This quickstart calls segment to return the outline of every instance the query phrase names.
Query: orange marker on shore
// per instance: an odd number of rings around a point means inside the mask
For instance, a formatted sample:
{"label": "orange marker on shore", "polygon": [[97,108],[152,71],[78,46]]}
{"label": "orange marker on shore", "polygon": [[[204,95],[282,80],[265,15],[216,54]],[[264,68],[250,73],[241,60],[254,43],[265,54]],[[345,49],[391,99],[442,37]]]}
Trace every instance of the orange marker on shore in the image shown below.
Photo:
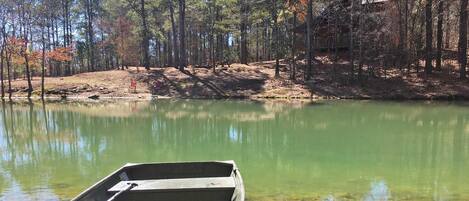
{"label": "orange marker on shore", "polygon": [[130,90],[131,92],[136,93],[137,84],[135,79],[131,79]]}

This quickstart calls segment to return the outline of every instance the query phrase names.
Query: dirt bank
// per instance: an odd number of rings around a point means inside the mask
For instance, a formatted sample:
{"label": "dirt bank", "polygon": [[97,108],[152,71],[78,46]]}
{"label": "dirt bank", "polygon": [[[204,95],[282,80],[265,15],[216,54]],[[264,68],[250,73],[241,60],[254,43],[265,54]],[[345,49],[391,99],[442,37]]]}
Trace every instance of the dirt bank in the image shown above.
{"label": "dirt bank", "polygon": [[[188,67],[186,71],[182,72],[174,68],[153,68],[149,71],[134,67],[127,70],[117,70],[102,72],[85,73],[67,77],[53,78],[46,78],[46,93],[48,97],[88,98],[92,96],[102,98],[125,98],[148,99],[154,96],[180,98],[238,98],[261,99],[266,98],[289,99],[308,99],[312,98],[321,99],[327,98],[334,99],[366,99],[427,100],[469,100],[469,80],[461,80],[447,72],[439,72],[427,77],[422,73],[398,73],[396,69],[380,73],[386,75],[370,76],[363,80],[350,82],[348,78],[347,65],[339,61],[336,65],[328,65],[326,61],[316,65],[313,77],[310,81],[304,81],[301,68],[294,82],[289,77],[288,65],[282,65],[280,77],[275,77],[272,60],[271,62],[253,63],[249,65],[235,64],[223,67],[218,67],[214,73],[212,69]],[[13,84],[14,97],[26,97],[27,84],[25,80],[15,80]],[[34,94],[37,98],[40,93],[40,78],[36,77],[33,80]],[[137,88],[136,92],[129,90],[132,79],[136,80]]]}
{"label": "dirt bank", "polygon": [[[135,74],[133,70],[126,71],[118,70],[111,70],[113,71],[98,72],[84,73],[66,77],[47,77],[45,81],[45,88],[46,96],[50,98],[61,98],[65,97],[70,98],[87,98],[92,96],[102,98],[150,98],[151,94],[147,87],[146,83],[138,82],[137,80],[137,90],[136,92],[129,90],[131,81]],[[26,80],[14,80],[12,84],[13,97],[27,97],[27,84]],[[33,97],[39,97],[41,92],[40,81],[41,81],[40,77],[34,77],[32,81],[34,91],[33,92]],[[5,81],[6,89],[8,84]]]}

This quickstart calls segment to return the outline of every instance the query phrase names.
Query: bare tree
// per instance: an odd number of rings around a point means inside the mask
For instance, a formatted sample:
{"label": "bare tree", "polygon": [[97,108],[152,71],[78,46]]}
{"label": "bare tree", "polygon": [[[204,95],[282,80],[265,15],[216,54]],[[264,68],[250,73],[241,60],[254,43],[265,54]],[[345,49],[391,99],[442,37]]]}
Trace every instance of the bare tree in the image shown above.
{"label": "bare tree", "polygon": [[468,13],[467,8],[468,4],[468,0],[460,0],[460,8],[459,39],[459,54],[460,74],[460,78],[465,80],[466,76],[467,54],[467,31]]}
{"label": "bare tree", "polygon": [[249,8],[247,4],[246,0],[240,0],[240,25],[241,39],[240,43],[241,47],[240,56],[240,63],[245,64],[249,63],[248,62],[248,56],[247,37],[247,32],[248,14],[249,16],[248,10]]}
{"label": "bare tree", "polygon": [[306,32],[307,54],[306,52],[307,66],[307,72],[305,75],[305,80],[307,80],[311,79],[312,69],[313,68],[312,64],[312,60],[313,52],[312,54],[313,49],[312,45],[312,40],[313,36],[312,31],[312,0],[308,0],[307,11],[306,28],[307,26]]}
{"label": "bare tree", "polygon": [[185,68],[187,64],[186,65],[187,57],[186,59],[185,40],[185,2],[186,4],[185,0],[178,0],[179,4],[179,34],[180,38],[179,43],[180,45],[179,50],[180,52],[179,57],[180,55],[179,62],[180,62],[179,67],[181,71]]}
{"label": "bare tree", "polygon": [[[296,53],[296,49],[295,45],[296,39],[296,35],[295,31],[292,31],[291,54],[292,59],[291,70],[291,79],[294,80],[296,79],[296,57],[295,59]],[[297,25],[297,12],[295,9],[293,12],[293,27],[296,27]]]}
{"label": "bare tree", "polygon": [[353,79],[354,73],[354,34],[354,27],[353,23],[354,15],[354,8],[355,0],[351,0],[350,13],[350,22],[349,26],[350,42],[349,46],[350,62],[350,79]]}
{"label": "bare tree", "polygon": [[2,27],[0,33],[2,37],[0,39],[0,45],[1,43],[0,50],[0,73],[1,91],[1,99],[3,99],[5,95],[4,90],[4,58],[6,58],[6,42],[2,39],[5,37],[4,33],[5,25],[5,24],[2,20]]}
{"label": "bare tree", "polygon": [[432,48],[433,40],[433,30],[432,9],[432,1],[434,0],[426,0],[425,9],[425,26],[426,34],[425,41],[426,39],[425,54],[426,52],[425,61],[425,73],[427,74],[431,74],[433,66],[432,67],[433,55],[433,46]]}
{"label": "bare tree", "polygon": [[171,65],[178,65],[179,63],[179,54],[177,46],[177,29],[174,17],[174,7],[173,0],[168,0],[168,5],[170,12],[170,17],[172,32],[172,37],[173,49],[172,47],[173,54],[170,58],[170,61]]}
{"label": "bare tree", "polygon": [[437,25],[437,45],[436,64],[436,69],[437,71],[441,71],[442,57],[443,37],[443,8],[444,0],[439,0],[438,4],[438,8],[437,10],[438,14]]}
{"label": "bare tree", "polygon": [[142,23],[142,29],[143,27],[142,34],[142,42],[143,56],[143,60],[145,69],[149,70],[150,68],[149,48],[149,37],[148,35],[149,31],[147,21],[147,16],[145,8],[145,0],[140,0],[140,12]]}

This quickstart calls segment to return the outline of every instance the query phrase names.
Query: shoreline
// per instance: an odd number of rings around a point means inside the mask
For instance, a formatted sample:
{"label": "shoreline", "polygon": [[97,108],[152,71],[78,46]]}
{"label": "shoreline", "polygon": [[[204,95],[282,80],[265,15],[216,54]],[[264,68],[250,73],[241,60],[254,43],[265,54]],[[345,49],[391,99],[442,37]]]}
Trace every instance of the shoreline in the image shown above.
{"label": "shoreline", "polygon": [[[101,94],[94,94],[90,96],[84,95],[59,96],[53,95],[46,95],[43,100],[52,100],[56,101],[63,100],[92,100],[96,101],[105,100],[178,100],[241,100],[256,101],[260,100],[299,101],[312,101],[335,100],[353,100],[360,101],[364,100],[379,101],[446,101],[450,102],[457,101],[469,101],[469,95],[455,94],[457,95],[443,95],[427,96],[417,95],[409,97],[399,96],[381,96],[377,97],[361,96],[342,96],[338,97],[334,96],[296,96],[292,97],[280,96],[228,96],[222,97],[206,96],[176,97],[146,94],[145,93],[139,94],[138,93],[131,96],[108,96]],[[11,100],[27,100],[28,96],[18,95],[16,96],[12,96]],[[41,100],[40,96],[34,95],[28,99],[35,100]],[[9,100],[8,96],[5,96],[4,101],[8,101]]]}
{"label": "shoreline", "polygon": [[[60,100],[64,99],[75,100],[100,99],[129,100],[173,99],[238,100],[273,100],[292,101],[297,100],[306,101],[329,100],[369,100],[392,101],[469,101],[469,80],[460,80],[452,78],[437,72],[428,78],[420,74],[411,74],[403,76],[396,75],[389,78],[370,78],[359,83],[355,82],[350,83],[345,77],[339,78],[333,76],[327,67],[319,68],[313,80],[305,81],[299,75],[293,81],[286,72],[282,72],[278,78],[270,62],[248,64],[232,64],[231,67],[219,68],[214,73],[212,69],[190,67],[183,72],[171,67],[159,68],[153,68],[147,71],[139,70],[134,66],[126,70],[115,70],[87,73],[83,73],[65,77],[47,77],[45,83],[45,99],[52,100]],[[27,99],[27,81],[20,79],[12,80],[12,99]],[[40,89],[41,85],[39,77],[33,77],[32,83],[33,87],[32,99],[40,99]]]}

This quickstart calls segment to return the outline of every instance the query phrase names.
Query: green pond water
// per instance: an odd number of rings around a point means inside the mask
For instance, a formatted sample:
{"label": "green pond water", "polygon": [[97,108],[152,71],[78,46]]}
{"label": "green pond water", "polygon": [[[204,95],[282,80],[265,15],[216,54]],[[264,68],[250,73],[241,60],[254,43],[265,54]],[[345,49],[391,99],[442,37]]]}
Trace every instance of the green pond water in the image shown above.
{"label": "green pond water", "polygon": [[233,101],[202,101],[166,100],[153,102],[66,102],[1,104],[0,125],[0,200],[68,200],[112,171],[128,162],[151,162],[217,160],[235,160],[241,170],[245,183],[248,200],[469,200],[469,105],[464,103],[387,102],[347,101],[308,103],[293,103]]}

